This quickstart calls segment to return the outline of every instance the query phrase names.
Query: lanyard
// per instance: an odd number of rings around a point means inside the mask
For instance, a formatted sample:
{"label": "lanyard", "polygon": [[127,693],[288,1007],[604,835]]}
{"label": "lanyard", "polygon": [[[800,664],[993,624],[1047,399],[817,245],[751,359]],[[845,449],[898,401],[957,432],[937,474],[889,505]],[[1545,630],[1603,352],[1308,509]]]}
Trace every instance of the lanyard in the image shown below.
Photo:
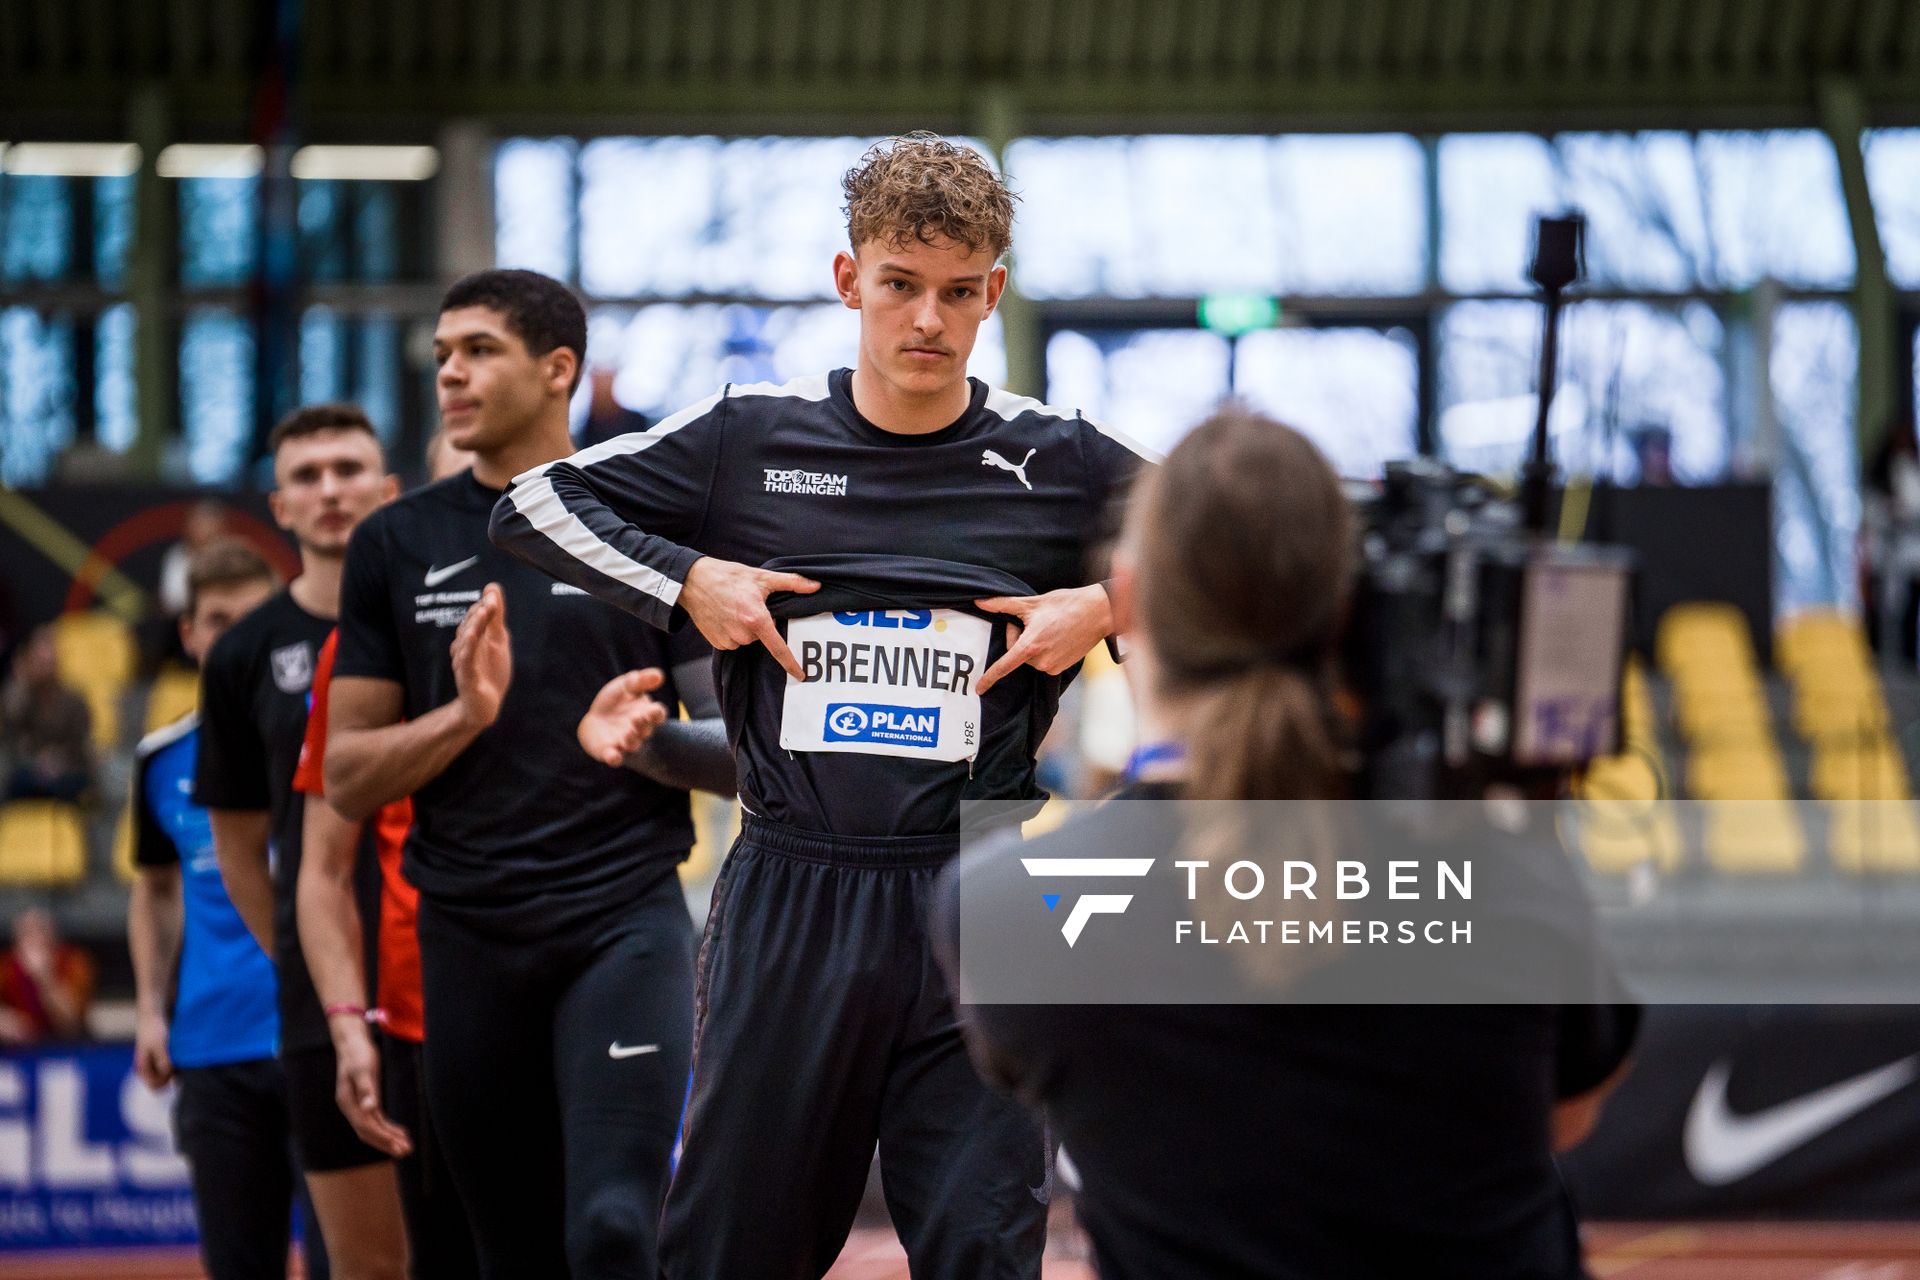
{"label": "lanyard", "polygon": [[1130,755],[1123,772],[1124,781],[1129,784],[1137,781],[1143,772],[1155,765],[1182,762],[1185,758],[1185,751],[1182,744],[1170,740],[1140,745]]}

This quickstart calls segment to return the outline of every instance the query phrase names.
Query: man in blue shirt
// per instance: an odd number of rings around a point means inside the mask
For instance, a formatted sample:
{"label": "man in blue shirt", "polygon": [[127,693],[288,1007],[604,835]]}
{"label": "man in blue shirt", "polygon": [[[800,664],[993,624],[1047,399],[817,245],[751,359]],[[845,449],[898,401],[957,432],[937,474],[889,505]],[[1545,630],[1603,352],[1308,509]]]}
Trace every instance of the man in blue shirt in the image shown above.
{"label": "man in blue shirt", "polygon": [[[205,1266],[211,1280],[248,1280],[286,1274],[290,1207],[299,1180],[292,1156],[285,1087],[275,1055],[280,1032],[274,967],[246,927],[223,887],[206,810],[191,801],[200,722],[196,712],[150,735],[139,744],[134,794],[136,879],[129,909],[129,938],[137,989],[136,1071],[155,1090],[177,1079],[176,1135],[191,1170]],[[200,551],[189,568],[189,599],[180,626],[184,649],[197,663],[228,627],[274,594],[278,584],[267,563],[244,545],[224,541]],[[307,1276],[329,1274],[317,1231],[307,1232]]]}

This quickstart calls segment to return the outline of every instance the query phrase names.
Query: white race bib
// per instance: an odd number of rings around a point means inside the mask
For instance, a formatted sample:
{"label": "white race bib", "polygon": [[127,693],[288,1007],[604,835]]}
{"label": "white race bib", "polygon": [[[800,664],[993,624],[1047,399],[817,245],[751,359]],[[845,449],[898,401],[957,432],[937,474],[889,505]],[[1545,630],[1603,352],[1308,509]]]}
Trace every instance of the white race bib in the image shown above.
{"label": "white race bib", "polygon": [[948,762],[973,759],[981,741],[981,701],[975,686],[986,667],[992,623],[968,613],[946,609],[894,609],[823,614],[791,620],[786,641],[808,677],[803,683],[787,678],[779,744],[786,750],[862,753]]}

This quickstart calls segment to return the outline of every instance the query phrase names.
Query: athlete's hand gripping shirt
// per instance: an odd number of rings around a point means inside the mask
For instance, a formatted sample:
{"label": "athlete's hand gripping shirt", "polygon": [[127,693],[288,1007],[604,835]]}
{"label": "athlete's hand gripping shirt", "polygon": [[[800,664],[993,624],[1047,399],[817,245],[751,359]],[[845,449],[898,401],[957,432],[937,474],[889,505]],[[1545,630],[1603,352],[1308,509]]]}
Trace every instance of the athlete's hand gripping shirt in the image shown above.
{"label": "athlete's hand gripping shirt", "polygon": [[[1083,418],[973,382],[969,409],[950,426],[922,436],[887,432],[865,420],[852,403],[849,370],[786,383],[731,387],[646,431],[611,441],[520,476],[493,514],[492,538],[561,580],[584,588],[663,628],[681,622],[680,585],[699,556],[806,574],[878,555],[898,565],[953,566],[950,581],[937,574],[873,594],[870,559],[858,610],[820,596],[797,597],[779,610],[797,659],[813,644],[822,678],[913,685],[940,696],[938,718],[911,717],[929,703],[847,698],[828,705],[796,681],[776,699],[742,697],[735,661],[722,668],[723,701],[740,771],[740,795],[753,813],[801,828],[847,835],[911,835],[953,830],[962,793],[1012,799],[1032,795],[1031,758],[1040,737],[1010,745],[1027,768],[996,770],[994,699],[1032,697],[1031,671],[989,692],[969,744],[963,726],[977,677],[1004,648],[1005,620],[977,613],[971,601],[993,595],[1039,594],[1092,582],[1091,552],[1109,531],[1110,506],[1151,451]],[[851,612],[866,612],[864,650],[836,655],[830,644]]]}

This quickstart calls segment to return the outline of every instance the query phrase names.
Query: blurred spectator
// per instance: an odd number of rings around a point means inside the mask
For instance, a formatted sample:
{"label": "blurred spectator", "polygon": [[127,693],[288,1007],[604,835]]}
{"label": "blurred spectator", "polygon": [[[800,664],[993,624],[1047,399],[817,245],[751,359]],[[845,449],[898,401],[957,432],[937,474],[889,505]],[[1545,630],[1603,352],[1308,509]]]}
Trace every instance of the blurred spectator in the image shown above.
{"label": "blurred spectator", "polygon": [[77,945],[60,942],[51,914],[43,908],[31,908],[15,919],[13,948],[0,958],[0,1043],[26,1044],[49,1039],[72,1040],[84,1038],[88,1031],[88,1015],[94,992],[95,970],[90,956]]}
{"label": "blurred spectator", "polygon": [[0,678],[4,677],[11,666],[14,645],[20,638],[17,615],[13,602],[13,598],[4,578],[0,578]]}
{"label": "blurred spectator", "polygon": [[186,610],[188,598],[188,571],[195,554],[221,537],[226,530],[226,512],[219,502],[205,500],[192,505],[186,517],[181,538],[167,549],[160,569],[159,600],[170,627]]}
{"label": "blurred spectator", "polygon": [[160,616],[149,620],[142,630],[142,647],[149,660],[148,675],[165,663],[191,665],[180,641],[179,620],[186,610],[188,601],[188,571],[193,558],[202,550],[227,535],[227,511],[219,502],[209,499],[195,503],[187,513],[180,538],[167,549],[160,566],[158,590]]}
{"label": "blurred spectator", "polygon": [[1896,414],[1864,472],[1861,487],[1862,515],[1858,539],[1858,569],[1867,636],[1886,661],[1899,654],[1911,667],[1920,651],[1920,528],[1920,445],[1912,413]]}
{"label": "blurred spectator", "polygon": [[0,752],[10,763],[6,795],[7,799],[42,798],[77,801],[93,782],[91,716],[83,698],[61,681],[52,629],[44,625],[31,633],[22,645],[0,699]]}
{"label": "blurred spectator", "polygon": [[647,430],[652,424],[646,416],[622,405],[615,399],[614,390],[616,372],[612,367],[596,366],[589,370],[590,399],[586,419],[576,434],[576,444],[583,448],[627,434]]}
{"label": "blurred spectator", "polygon": [[1672,467],[1672,432],[1667,426],[1647,425],[1628,432],[1628,441],[1634,452],[1638,468],[1638,483],[1648,486],[1671,486],[1674,482]]}

